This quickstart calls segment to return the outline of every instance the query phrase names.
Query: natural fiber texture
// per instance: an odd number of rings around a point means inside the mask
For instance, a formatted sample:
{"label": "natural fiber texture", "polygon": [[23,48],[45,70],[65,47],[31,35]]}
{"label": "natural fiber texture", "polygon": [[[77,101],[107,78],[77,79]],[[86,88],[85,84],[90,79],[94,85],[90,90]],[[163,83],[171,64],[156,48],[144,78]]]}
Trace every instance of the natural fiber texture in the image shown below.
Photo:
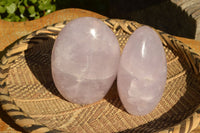
{"label": "natural fiber texture", "polygon": [[[121,103],[116,90],[117,87],[115,82],[106,97],[100,101],[89,105],[83,106],[71,103],[63,99],[54,86],[51,73],[51,53],[54,42],[59,32],[68,21],[63,21],[65,22],[55,24],[36,31],[16,41],[0,53],[1,60],[0,65],[0,100],[2,107],[15,122],[29,132],[57,132],[61,131],[68,132],[133,132],[145,133],[147,132],[176,133],[186,133],[197,127],[200,122],[200,54],[191,49],[191,48],[174,37],[157,30],[158,33],[161,37],[166,54],[167,62],[167,78],[166,87],[162,98],[159,104],[150,114],[143,116],[134,116],[127,113]],[[108,25],[113,31],[118,39],[122,51],[128,38],[134,30],[141,26],[141,24],[135,22],[115,19],[104,19],[104,23]]]}

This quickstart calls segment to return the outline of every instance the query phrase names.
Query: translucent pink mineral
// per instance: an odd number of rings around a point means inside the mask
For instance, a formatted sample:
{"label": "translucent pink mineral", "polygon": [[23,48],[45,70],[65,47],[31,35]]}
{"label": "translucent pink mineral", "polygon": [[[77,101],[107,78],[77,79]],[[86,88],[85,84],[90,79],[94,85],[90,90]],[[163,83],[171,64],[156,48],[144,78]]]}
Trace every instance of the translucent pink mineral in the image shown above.
{"label": "translucent pink mineral", "polygon": [[118,86],[118,90],[120,98],[125,108],[130,114],[137,115],[144,115],[149,113],[156,107],[160,100],[162,96],[165,86],[167,70],[165,53],[160,39],[156,32],[149,27],[143,26],[136,30],[130,37],[123,51],[122,56],[120,62],[117,80]]}
{"label": "translucent pink mineral", "polygon": [[82,17],[74,20],[68,23],[62,30],[59,34],[56,40],[53,48],[52,57],[52,73],[55,85],[63,97],[69,101],[74,103],[83,104],[88,104],[93,103],[101,99],[105,96],[112,84],[116,77],[119,62],[120,54],[120,50],[118,42],[114,34],[102,21],[95,18],[87,17]]}

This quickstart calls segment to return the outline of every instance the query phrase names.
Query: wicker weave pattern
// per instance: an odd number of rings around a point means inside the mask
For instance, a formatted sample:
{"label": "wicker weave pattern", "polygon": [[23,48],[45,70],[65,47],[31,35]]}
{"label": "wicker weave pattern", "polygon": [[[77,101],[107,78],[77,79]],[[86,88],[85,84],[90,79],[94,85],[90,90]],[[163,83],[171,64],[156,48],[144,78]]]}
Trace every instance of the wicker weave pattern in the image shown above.
{"label": "wicker weave pattern", "polygon": [[[199,75],[200,69],[200,54],[195,52],[189,47],[173,37],[167,34],[157,30],[162,40],[166,54],[167,62],[167,69],[168,69],[166,86],[164,94],[159,104],[154,111],[147,115],[143,116],[132,116],[127,113],[123,107],[119,99],[116,88],[116,83],[114,83],[110,91],[104,99],[94,104],[83,106],[70,103],[63,99],[54,86],[51,74],[51,65],[50,67],[51,52],[54,42],[59,32],[68,21],[63,21],[65,22],[55,24],[34,32],[18,40],[12,44],[2,52],[0,54],[1,59],[0,66],[0,100],[2,107],[15,121],[19,125],[29,132],[57,132],[61,131],[68,132],[138,132],[152,132],[171,133],[176,132],[185,133],[189,132],[198,126],[200,120],[199,116],[200,112],[198,109],[200,101],[200,79]],[[141,24],[135,22],[115,19],[107,19],[103,22],[110,27],[116,35],[120,43],[121,51],[122,51],[129,36],[134,30],[141,26]]]}

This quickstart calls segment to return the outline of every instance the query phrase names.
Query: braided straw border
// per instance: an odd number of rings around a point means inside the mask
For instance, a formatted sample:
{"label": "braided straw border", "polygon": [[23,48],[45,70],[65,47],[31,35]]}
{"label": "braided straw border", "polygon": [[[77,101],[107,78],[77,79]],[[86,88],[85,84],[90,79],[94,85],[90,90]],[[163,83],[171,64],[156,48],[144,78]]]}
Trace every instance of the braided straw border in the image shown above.
{"label": "braided straw border", "polygon": [[[50,129],[46,126],[39,123],[32,118],[27,114],[23,112],[23,110],[18,107],[14,101],[10,96],[8,91],[6,88],[6,79],[8,75],[8,71],[11,63],[17,58],[16,54],[17,55],[21,53],[31,47],[35,43],[43,38],[42,34],[47,35],[55,39],[57,35],[65,25],[66,25],[67,21],[61,22],[63,23],[58,23],[45,27],[19,39],[3,50],[0,54],[0,59],[1,57],[0,64],[0,102],[3,110],[5,110],[10,117],[15,121],[15,123],[22,127],[28,132],[35,133],[42,132],[46,133],[63,132],[55,129]],[[186,61],[189,67],[193,70],[195,74],[199,75],[200,71],[200,53],[196,52],[188,46],[170,35],[158,30],[155,31],[160,35],[163,45],[166,45],[182,55],[184,55]],[[174,126],[159,132],[160,133],[187,133],[191,131],[197,127],[200,123],[200,105],[195,112],[190,116],[177,125]],[[122,20],[116,19],[103,19],[104,23],[106,24],[114,31],[121,29],[130,34],[136,29],[142,25],[138,23],[131,21]],[[33,37],[40,34],[40,37],[33,40]],[[124,47],[123,45],[119,47]]]}

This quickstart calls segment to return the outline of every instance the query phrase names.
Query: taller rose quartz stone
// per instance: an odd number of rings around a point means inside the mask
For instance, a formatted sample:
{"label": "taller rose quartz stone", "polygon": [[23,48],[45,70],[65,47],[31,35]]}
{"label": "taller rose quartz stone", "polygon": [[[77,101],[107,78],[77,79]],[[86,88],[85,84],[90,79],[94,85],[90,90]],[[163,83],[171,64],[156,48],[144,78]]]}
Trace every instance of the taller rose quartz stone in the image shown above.
{"label": "taller rose quartz stone", "polygon": [[151,112],[155,108],[159,102],[162,96],[165,86],[167,70],[165,53],[160,39],[156,32],[149,27],[143,26],[135,31],[130,37],[123,51],[122,56],[120,62],[118,74],[118,90],[120,98],[124,106],[128,112],[134,115],[144,115]]}
{"label": "taller rose quartz stone", "polygon": [[105,96],[112,84],[116,77],[119,62],[120,54],[120,50],[118,42],[114,34],[102,21],[95,18],[87,17],[82,17],[74,20],[68,23],[62,30],[59,34],[56,40],[53,48],[52,57],[52,73],[55,85],[63,97],[70,101],[74,103],[83,104],[88,104],[93,103],[101,99]]}

